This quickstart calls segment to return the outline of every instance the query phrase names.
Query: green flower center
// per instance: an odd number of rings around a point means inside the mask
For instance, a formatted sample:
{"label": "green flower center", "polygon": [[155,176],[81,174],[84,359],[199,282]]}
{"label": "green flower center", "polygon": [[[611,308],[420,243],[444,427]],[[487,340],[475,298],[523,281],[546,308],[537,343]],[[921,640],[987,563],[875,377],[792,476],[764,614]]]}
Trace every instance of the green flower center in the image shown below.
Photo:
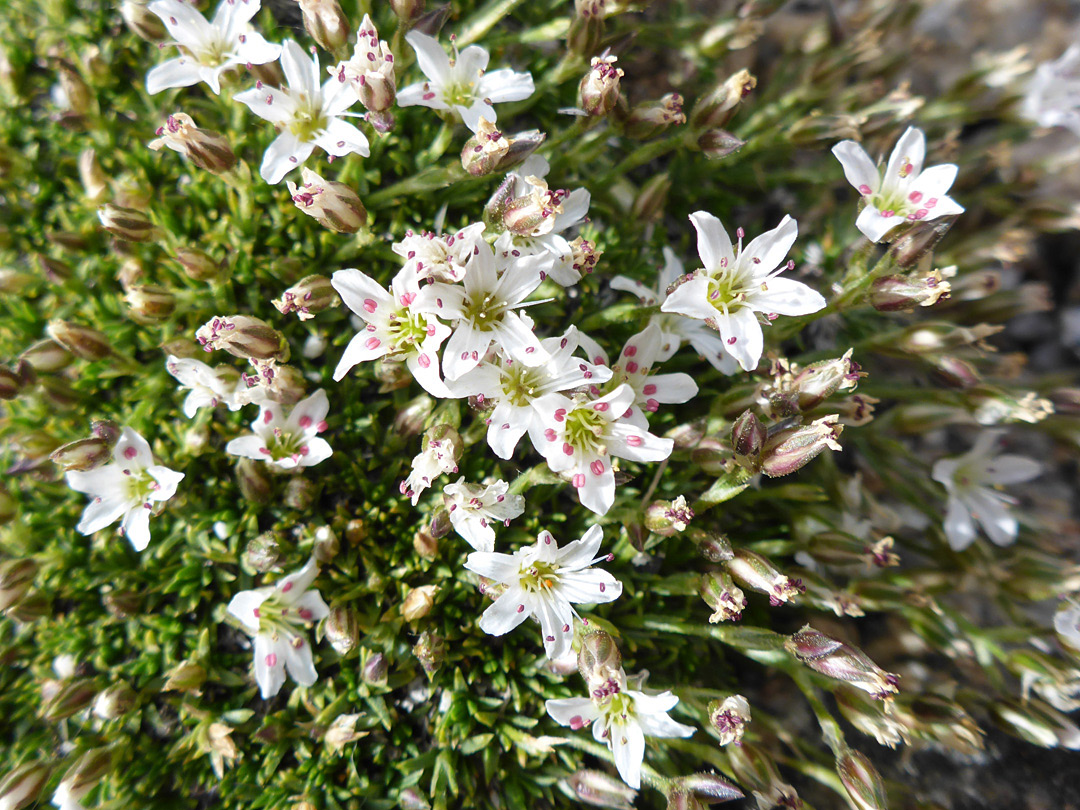
{"label": "green flower center", "polygon": [[303,142],[310,142],[320,133],[326,129],[328,121],[322,110],[321,105],[317,105],[305,95],[297,97],[297,106],[288,125],[288,130]]}
{"label": "green flower center", "polygon": [[414,347],[419,347],[428,335],[429,324],[427,319],[423,314],[413,312],[404,306],[390,316],[387,330],[389,339],[396,351],[408,351]]}
{"label": "green flower center", "polygon": [[274,436],[265,443],[270,453],[270,457],[275,461],[297,455],[302,455],[303,443],[303,437],[276,428]]}
{"label": "green flower center", "polygon": [[228,41],[217,39],[209,43],[195,55],[200,65],[213,68],[224,64],[230,57],[230,50]]}
{"label": "green flower center", "polygon": [[521,363],[517,362],[502,368],[502,377],[501,386],[504,397],[514,405],[518,407],[527,407],[531,401],[539,395],[544,383],[544,374],[541,369],[528,367]]}
{"label": "green flower center", "polygon": [[553,588],[558,582],[554,563],[535,562],[527,569],[521,569],[519,583],[522,589],[528,592],[540,592]]}
{"label": "green flower center", "polygon": [[281,598],[279,593],[275,592],[260,604],[256,611],[256,615],[259,620],[259,632],[274,635],[281,633],[288,635],[294,634],[296,629],[310,623],[314,617],[307,609],[288,604]]}
{"label": "green flower center", "polygon": [[136,471],[131,474],[128,479],[128,493],[131,500],[137,500],[142,503],[148,502],[151,495],[159,486],[155,479],[145,471]]}
{"label": "green flower center", "polygon": [[608,422],[594,406],[599,405],[606,405],[606,403],[592,403],[588,405],[578,407],[569,412],[566,417],[565,441],[573,448],[587,452],[599,452],[603,447],[603,437],[606,433]]}
{"label": "green flower center", "polygon": [[489,331],[502,319],[507,307],[507,301],[497,302],[490,293],[481,299],[473,300],[467,297],[464,302],[463,313],[464,319],[470,321],[474,328],[484,332]]}
{"label": "green flower center", "polygon": [[734,267],[721,269],[717,275],[710,276],[708,288],[708,300],[711,305],[722,312],[727,313],[742,307],[746,298],[752,287],[752,274],[742,269],[737,258]]}
{"label": "green flower center", "polygon": [[475,100],[475,82],[466,84],[458,83],[451,84],[446,86],[443,91],[443,102],[451,106],[458,105],[466,107],[471,107]]}

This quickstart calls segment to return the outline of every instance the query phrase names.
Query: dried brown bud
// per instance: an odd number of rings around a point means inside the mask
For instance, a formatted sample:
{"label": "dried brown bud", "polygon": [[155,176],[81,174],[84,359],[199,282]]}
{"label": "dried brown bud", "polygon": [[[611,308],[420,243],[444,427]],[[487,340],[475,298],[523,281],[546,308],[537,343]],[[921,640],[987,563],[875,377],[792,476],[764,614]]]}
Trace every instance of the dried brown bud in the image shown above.
{"label": "dried brown bud", "polygon": [[56,722],[70,717],[88,706],[96,695],[97,690],[89,679],[81,679],[63,682],[45,702],[43,710],[43,717],[49,722]]}
{"label": "dried brown bud", "polygon": [[446,643],[444,638],[429,631],[424,631],[413,649],[413,653],[420,662],[426,673],[430,676],[440,668],[445,660],[446,650]]}
{"label": "dried brown bud", "polygon": [[284,292],[281,299],[273,301],[274,306],[283,314],[295,312],[300,320],[307,320],[313,318],[314,314],[340,305],[341,300],[328,278],[320,275],[313,275],[305,278]]}
{"label": "dried brown bud", "polygon": [[567,42],[570,52],[584,57],[588,57],[597,52],[602,41],[604,32],[604,21],[606,0],[575,0],[575,16],[571,21],[567,36]]}
{"label": "dried brown bud", "polygon": [[[112,349],[107,337],[101,332],[92,328],[61,320],[54,320],[48,325],[47,330],[48,335],[70,353],[82,359],[92,361],[100,360],[112,354]],[[24,356],[32,366],[37,367],[27,352]]]}
{"label": "dried brown bud", "polygon": [[112,459],[112,450],[114,442],[110,442],[97,437],[79,440],[65,444],[53,451],[50,455],[51,460],[65,471],[88,471],[103,465]]}
{"label": "dried brown bud", "polygon": [[174,691],[198,693],[206,680],[206,670],[200,665],[191,661],[184,661],[171,668],[167,674],[166,681],[160,691]]}
{"label": "dried brown bud", "polygon": [[103,228],[118,238],[133,242],[147,242],[154,238],[157,230],[146,214],[133,208],[107,203],[98,210],[98,216]]}
{"label": "dried brown bud", "polygon": [[236,165],[237,159],[226,138],[219,133],[201,129],[196,125],[191,117],[180,111],[169,116],[164,125],[155,132],[159,137],[149,143],[149,148],[156,151],[166,147],[182,155],[189,160],[197,167],[215,174],[220,174],[230,171]]}
{"label": "dried brown bud", "polygon": [[244,551],[243,560],[253,570],[260,573],[265,573],[272,570],[279,569],[284,559],[284,555],[278,535],[271,530],[258,535],[247,543]]}
{"label": "dried brown bud", "polygon": [[33,345],[20,355],[20,360],[24,361],[36,372],[44,374],[54,373],[68,367],[74,360],[73,355],[57,341],[52,339],[46,339]]}
{"label": "dried brown bud", "polygon": [[943,271],[935,269],[926,274],[892,275],[880,277],[873,281],[868,292],[868,300],[875,309],[888,312],[913,310],[915,306],[926,307],[932,306],[940,300],[949,298],[951,289],[949,282],[943,280]]}
{"label": "dried brown bud", "polygon": [[392,10],[403,23],[409,23],[424,12],[424,0],[389,0]]}
{"label": "dried brown bud", "polygon": [[758,418],[752,411],[746,410],[733,422],[731,436],[732,446],[736,454],[745,461],[755,465],[758,460],[765,442],[767,431]]}
{"label": "dried brown bud", "polygon": [[21,765],[8,772],[0,784],[0,807],[4,810],[22,810],[37,801],[50,777],[51,771],[49,767],[37,762],[29,762]]}
{"label": "dried brown bud", "polygon": [[92,711],[95,716],[103,720],[112,720],[120,718],[129,712],[134,706],[137,700],[137,695],[130,685],[121,680],[99,693],[94,701]]}
{"label": "dried brown bud", "polygon": [[384,655],[379,651],[368,656],[361,669],[361,676],[364,682],[370,686],[385,686],[388,674],[388,663]]}
{"label": "dried brown bud", "polygon": [[264,464],[250,459],[241,459],[237,465],[237,478],[241,493],[246,500],[256,504],[264,504],[269,502],[273,495],[273,483],[266,473]]}
{"label": "dried brown bud", "polygon": [[109,182],[96,157],[95,149],[90,148],[82,151],[79,156],[78,167],[80,178],[87,200],[90,204],[95,205],[103,201],[109,190]]}
{"label": "dried brown bud", "polygon": [[157,285],[135,285],[128,289],[125,299],[133,319],[141,323],[154,323],[167,320],[175,311],[177,303],[176,296],[167,288]]}

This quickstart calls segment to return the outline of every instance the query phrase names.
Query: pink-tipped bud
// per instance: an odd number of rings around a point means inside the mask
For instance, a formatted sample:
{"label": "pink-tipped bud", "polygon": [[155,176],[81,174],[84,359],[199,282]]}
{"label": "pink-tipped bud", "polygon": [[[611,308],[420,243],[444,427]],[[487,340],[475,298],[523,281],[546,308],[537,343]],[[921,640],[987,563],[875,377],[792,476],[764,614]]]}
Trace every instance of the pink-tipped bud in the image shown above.
{"label": "pink-tipped bud", "polygon": [[745,728],[751,720],[751,711],[750,706],[746,698],[740,695],[732,695],[722,701],[715,700],[709,703],[708,710],[711,724],[719,734],[719,744],[723,747],[732,743],[740,744],[745,732]]}
{"label": "pink-tipped bud", "polygon": [[156,151],[167,148],[182,155],[197,167],[215,174],[221,174],[229,171],[237,164],[237,158],[225,137],[219,133],[201,129],[196,125],[191,117],[180,111],[169,116],[158,131],[159,137],[149,143],[149,148]]}
{"label": "pink-tipped bud", "polygon": [[531,188],[528,194],[509,200],[506,204],[502,219],[503,227],[515,235],[525,237],[534,237],[553,232],[556,216],[562,212],[562,203],[567,195],[567,191],[556,189],[551,191],[544,180],[531,176],[525,179]]}
{"label": "pink-tipped bud", "polygon": [[755,465],[758,461],[767,436],[767,431],[757,416],[751,410],[746,410],[733,422],[731,436],[732,446],[735,452],[744,462]]}
{"label": "pink-tipped bud", "polygon": [[223,350],[234,356],[249,359],[287,361],[289,354],[288,346],[283,335],[260,319],[242,315],[228,316],[218,316],[213,318],[197,330],[196,337],[206,350]]}
{"label": "pink-tipped bud", "polygon": [[590,70],[583,78],[579,86],[579,107],[591,116],[603,116],[608,114],[615,106],[619,98],[620,88],[620,79],[624,75],[622,70],[613,66],[618,57],[610,55],[592,58]]}
{"label": "pink-tipped bud", "polygon": [[843,429],[836,414],[832,414],[816,420],[811,424],[783,429],[772,435],[767,439],[762,452],[761,471],[772,478],[795,473],[827,448],[839,451],[842,447],[837,440]]}
{"label": "pink-tipped bud", "polygon": [[848,749],[837,761],[837,772],[852,804],[858,810],[885,810],[889,806],[882,779],[867,757],[856,751]]}
{"label": "pink-tipped bud", "polygon": [[325,227],[339,233],[354,233],[366,225],[368,217],[367,212],[356,192],[343,183],[328,181],[304,166],[301,171],[302,181],[300,187],[288,180],[287,185],[295,205],[299,210],[317,220]]}
{"label": "pink-tipped bud", "polygon": [[785,641],[785,648],[803,663],[816,671],[829,677],[844,681],[866,692],[876,699],[885,699],[898,692],[899,676],[883,671],[860,650],[822,633],[808,625]]}
{"label": "pink-tipped bud", "polygon": [[671,126],[684,124],[686,120],[683,110],[683,97],[677,93],[669,93],[658,100],[642,103],[632,108],[624,123],[624,132],[628,137],[643,140],[653,138],[659,135]]}
{"label": "pink-tipped bud", "polygon": [[281,299],[273,301],[274,306],[283,314],[296,313],[300,320],[309,320],[317,313],[340,305],[341,300],[328,278],[320,275],[313,275],[305,278],[284,292]]}
{"label": "pink-tipped bud", "polygon": [[603,39],[606,0],[575,0],[575,15],[571,21],[567,36],[567,44],[571,53],[584,57],[588,57],[597,52]]}
{"label": "pink-tipped bud", "polygon": [[694,512],[688,505],[684,496],[680,495],[673,501],[655,501],[646,508],[644,523],[647,528],[654,533],[665,537],[669,537],[685,530],[694,516]]}
{"label": "pink-tipped bud", "polygon": [[922,274],[916,273],[909,275],[890,275],[877,278],[872,283],[867,297],[872,306],[879,311],[891,312],[900,311],[912,311],[916,306],[929,307],[950,297],[951,289],[949,282],[945,281],[940,270],[935,269],[928,273]]}
{"label": "pink-tipped bud", "polygon": [[65,471],[88,471],[104,465],[112,459],[112,443],[99,438],[90,438],[79,440],[63,445],[52,452],[50,459]]}
{"label": "pink-tipped bud", "polygon": [[364,682],[370,686],[385,686],[388,674],[388,662],[385,656],[381,652],[377,652],[368,655],[361,668],[361,676]]}
{"label": "pink-tipped bud", "polygon": [[392,51],[386,41],[380,40],[377,29],[366,13],[358,31],[353,55],[350,60],[328,70],[340,80],[350,82],[362,105],[372,113],[385,114],[394,106],[396,98],[395,64]]}
{"label": "pink-tipped bud", "polygon": [[615,810],[633,810],[633,803],[637,795],[637,791],[629,787],[622,781],[603,772],[583,769],[576,772],[566,779],[566,784],[577,799],[587,805]]}
{"label": "pink-tipped bud", "polygon": [[733,558],[724,564],[730,574],[745,585],[769,596],[771,606],[777,606],[788,601],[805,590],[799,580],[793,580],[782,574],[764,557],[744,549],[734,549]]}
{"label": "pink-tipped bud", "polygon": [[757,79],[743,68],[709,93],[698,100],[693,107],[690,118],[690,126],[700,130],[711,130],[723,128],[735,114],[741,102],[756,86]]}
{"label": "pink-tipped bud", "polygon": [[472,176],[483,176],[495,171],[498,165],[509,155],[511,144],[501,131],[485,118],[480,118],[476,131],[466,142],[461,153],[462,167]]}
{"label": "pink-tipped bud", "polygon": [[723,572],[711,572],[702,576],[699,588],[699,594],[706,603],[714,612],[709,618],[710,623],[717,623],[727,621],[736,621],[740,619],[743,611],[747,605],[747,601],[742,590],[736,586],[731,576]]}

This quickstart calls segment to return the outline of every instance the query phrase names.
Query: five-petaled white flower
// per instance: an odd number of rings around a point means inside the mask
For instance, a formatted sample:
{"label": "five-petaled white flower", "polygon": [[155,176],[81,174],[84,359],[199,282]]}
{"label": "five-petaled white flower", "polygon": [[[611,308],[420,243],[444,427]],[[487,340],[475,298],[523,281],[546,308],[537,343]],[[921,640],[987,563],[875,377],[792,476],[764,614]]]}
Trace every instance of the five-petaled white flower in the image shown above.
{"label": "five-petaled white flower", "polygon": [[673,447],[673,440],[654,436],[644,427],[625,418],[635,398],[635,390],[625,383],[603,397],[590,400],[579,396],[572,400],[559,394],[549,395],[536,403],[542,414],[545,427],[542,436],[530,435],[539,452],[543,455],[552,471],[568,475],[582,505],[600,515],[606,514],[614,502],[615,480],[611,457],[618,457],[640,462],[661,461],[669,456]]}
{"label": "five-petaled white flower", "polygon": [[450,333],[451,329],[429,313],[421,312],[413,306],[417,297],[415,273],[404,267],[393,279],[389,291],[357,269],[337,270],[332,277],[332,285],[349,308],[365,322],[365,328],[352,338],[334,372],[334,380],[340,380],[357,363],[385,357],[391,360],[404,360],[414,377],[426,391],[437,397],[448,397],[449,392],[441,377],[438,351],[442,343]]}
{"label": "five-petaled white flower", "polygon": [[227,453],[247,458],[266,461],[284,469],[313,466],[334,454],[329,444],[317,435],[327,428],[325,420],[329,407],[328,398],[322,389],[297,403],[286,416],[284,406],[269,400],[262,403],[260,413],[252,424],[253,434],[239,437],[230,441],[225,448]]}
{"label": "five-petaled white flower", "polygon": [[125,426],[113,450],[113,462],[90,471],[70,471],[66,473],[67,483],[75,490],[91,496],[92,500],[85,510],[76,530],[87,536],[122,519],[120,533],[126,535],[136,550],[143,551],[150,541],[149,522],[153,503],[166,501],[172,497],[184,475],[154,463],[152,452],[146,440],[131,428]]}
{"label": "five-petaled white flower", "polygon": [[1070,130],[1080,138],[1080,45],[1073,44],[1056,60],[1042,63],[1038,66],[1025,94],[1021,107],[1022,114],[1043,127],[1061,126]]}
{"label": "five-petaled white flower", "polygon": [[222,0],[210,23],[191,4],[175,0],[153,0],[146,8],[159,17],[183,54],[155,67],[147,75],[147,92],[154,94],[169,88],[190,86],[204,81],[217,95],[220,91],[220,77],[223,72],[238,65],[263,64],[277,60],[282,47],[268,42],[248,24],[260,8],[260,0]]}
{"label": "five-petaled white flower", "polygon": [[189,418],[193,418],[199,409],[205,407],[216,407],[219,403],[224,404],[232,411],[238,410],[247,400],[242,395],[244,388],[240,374],[235,368],[223,365],[213,368],[198,360],[190,358],[179,358],[171,355],[167,358],[166,369],[180,384],[181,389],[191,389],[183,404],[183,413]]}
{"label": "five-petaled white flower", "polygon": [[462,537],[477,551],[490,552],[494,549],[495,533],[491,523],[501,522],[509,526],[509,521],[524,512],[525,499],[519,494],[509,495],[507,482],[500,480],[486,486],[466,483],[463,476],[459,481],[443,487],[444,502],[448,509],[451,523],[458,534]]}
{"label": "five-petaled white flower", "polygon": [[279,183],[289,171],[303,163],[317,146],[336,158],[354,153],[365,157],[369,155],[368,140],[359,129],[343,120],[342,115],[359,100],[350,84],[332,76],[320,86],[321,73],[317,54],[307,57],[301,47],[293,41],[286,41],[282,47],[281,63],[288,87],[276,90],[257,82],[257,86],[233,97],[248,106],[256,115],[280,127],[282,131],[266,151],[260,170],[262,178],[273,185]]}
{"label": "five-petaled white flower", "polygon": [[942,459],[935,463],[932,472],[933,479],[944,485],[949,495],[944,528],[950,547],[956,551],[964,550],[976,537],[976,520],[992,541],[1000,547],[1015,542],[1018,530],[1018,521],[1008,512],[1007,505],[1015,501],[992,487],[1029,481],[1041,474],[1041,465],[1029,458],[1012,454],[994,455],[994,447],[1001,435],[1001,431],[987,431],[982,433],[970,451],[962,456]]}
{"label": "five-petaled white flower", "polygon": [[576,730],[591,724],[594,737],[598,742],[606,743],[612,752],[616,767],[623,780],[635,789],[640,787],[641,766],[644,758],[645,735],[666,738],[691,736],[696,729],[673,720],[667,715],[679,702],[678,697],[668,691],[655,695],[647,695],[642,692],[626,689],[625,678],[620,672],[618,683],[611,681],[598,698],[580,698],[550,699],[546,701],[547,712],[558,723]]}
{"label": "five-petaled white flower", "polygon": [[958,167],[952,164],[943,164],[924,169],[925,137],[921,130],[909,126],[896,144],[882,173],[859,144],[848,139],[833,146],[833,153],[842,165],[847,180],[860,192],[866,204],[857,219],[856,226],[870,241],[879,242],[893,229],[907,222],[914,222],[963,213],[964,209],[947,195],[957,175]]}
{"label": "five-petaled white flower", "polygon": [[410,230],[402,240],[392,245],[393,251],[405,259],[402,271],[416,292],[421,281],[425,279],[451,283],[463,281],[468,263],[474,255],[479,242],[483,240],[484,222],[469,224],[456,233],[445,237],[430,232],[416,233]]}
{"label": "five-petaled white flower", "polygon": [[519,101],[528,98],[534,91],[533,79],[529,73],[516,73],[508,68],[486,72],[490,54],[480,46],[472,45],[450,57],[435,38],[414,30],[406,34],[406,39],[416,52],[418,65],[428,79],[398,90],[397,103],[401,107],[418,105],[456,113],[471,130],[476,131],[481,117],[494,123],[498,119],[492,103]]}
{"label": "five-petaled white flower", "polygon": [[263,698],[267,699],[277,694],[286,679],[286,669],[294,681],[303,686],[312,686],[318,678],[305,629],[326,617],[330,611],[318,591],[309,588],[320,573],[314,559],[310,559],[301,570],[283,578],[274,585],[238,593],[232,599],[227,608],[255,638],[254,651],[254,673]]}
{"label": "five-petaled white flower", "polygon": [[[650,317],[650,324],[657,324],[661,330],[662,342],[655,361],[662,362],[671,358],[686,340],[693,348],[720,372],[730,376],[739,370],[738,361],[728,352],[723,338],[700,320],[673,313],[662,313]],[[650,288],[641,282],[619,274],[610,280],[611,288],[635,294],[645,306],[659,306],[667,299],[669,289],[685,272],[684,265],[671,248],[665,245],[662,252],[665,262],[658,275],[656,288]]]}
{"label": "five-petaled white flower", "polygon": [[793,262],[783,263],[797,236],[797,223],[789,216],[785,216],[778,226],[756,238],[742,248],[742,228],[738,230],[738,251],[734,250],[731,241],[718,218],[701,210],[689,216],[696,229],[698,251],[703,267],[686,278],[663,302],[660,310],[703,320],[723,337],[728,351],[745,371],[756,369],[763,350],[764,338],[758,312],[769,322],[779,315],[803,315],[819,311],[827,304],[821,295],[803,283],[778,275],[793,266]]}
{"label": "five-petaled white flower", "polygon": [[484,577],[505,585],[505,589],[485,611],[479,621],[479,628],[490,635],[504,635],[532,616],[539,620],[546,654],[549,659],[558,659],[569,649],[573,638],[573,621],[580,618],[572,605],[606,603],[616,599],[622,594],[622,584],[606,571],[590,568],[597,562],[611,559],[610,555],[596,556],[603,537],[601,526],[594,525],[579,539],[561,548],[548,531],[541,531],[535,545],[524,547],[511,554],[477,551],[469,555],[464,567]]}

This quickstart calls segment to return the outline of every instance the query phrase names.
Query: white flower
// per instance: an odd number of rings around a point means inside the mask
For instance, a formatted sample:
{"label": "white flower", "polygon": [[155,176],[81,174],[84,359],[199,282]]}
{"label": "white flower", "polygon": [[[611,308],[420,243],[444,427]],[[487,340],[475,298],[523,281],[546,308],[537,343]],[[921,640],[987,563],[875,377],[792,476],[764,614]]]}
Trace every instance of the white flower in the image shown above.
{"label": "white flower", "polygon": [[432,315],[418,311],[413,305],[417,297],[413,273],[406,267],[393,278],[389,292],[359,270],[349,269],[336,271],[332,277],[332,284],[345,303],[367,325],[349,343],[334,372],[334,380],[340,380],[357,363],[385,357],[390,360],[404,360],[414,377],[426,391],[437,397],[449,397],[449,392],[441,377],[438,349],[452,330]]}
{"label": "white flower", "polygon": [[214,407],[220,403],[224,404],[232,411],[238,410],[245,402],[240,395],[244,388],[239,372],[235,369],[224,365],[213,368],[198,360],[189,358],[180,358],[170,355],[167,359],[166,367],[169,373],[179,382],[182,389],[191,389],[183,405],[184,415],[191,419],[201,407]]}
{"label": "white flower", "polygon": [[882,173],[859,144],[848,139],[833,146],[832,152],[842,164],[846,178],[862,195],[866,204],[856,221],[857,228],[872,242],[880,242],[887,233],[901,224],[963,213],[964,209],[947,195],[959,170],[955,164],[944,164],[924,169],[925,137],[921,130],[912,127],[906,130],[892,151],[887,165]]}
{"label": "white flower", "polygon": [[597,562],[611,559],[609,555],[596,556],[603,536],[602,528],[595,524],[579,539],[560,549],[550,532],[541,531],[535,545],[521,548],[511,555],[501,553],[476,551],[469,555],[464,567],[507,587],[485,611],[479,621],[480,630],[498,637],[512,630],[531,616],[539,620],[546,656],[554,660],[565,654],[573,638],[573,622],[578,616],[572,604],[595,604],[613,601],[622,594],[622,585],[607,572],[590,568]]}
{"label": "white flower", "polygon": [[273,185],[279,183],[287,173],[305,161],[317,145],[332,156],[339,157],[354,153],[365,157],[369,155],[368,141],[360,130],[342,119],[343,112],[359,101],[350,84],[333,76],[320,86],[321,73],[317,54],[307,57],[301,47],[293,41],[285,41],[281,53],[281,64],[288,85],[287,89],[272,89],[258,82],[255,88],[237,94],[234,99],[245,104],[258,116],[280,127],[282,131],[266,151],[260,170],[262,178]]}
{"label": "white flower", "polygon": [[414,457],[411,464],[412,469],[410,474],[400,485],[400,492],[409,497],[413,505],[417,504],[420,496],[432,483],[435,478],[447,473],[456,473],[462,449],[460,436],[447,425],[433,427],[424,436],[421,453]]}
{"label": "white flower", "polygon": [[418,65],[428,80],[410,85],[397,92],[397,104],[402,107],[419,105],[456,113],[469,128],[476,132],[481,116],[491,123],[498,119],[492,103],[519,101],[528,98],[535,91],[531,75],[527,73],[516,73],[509,69],[486,72],[489,56],[488,52],[480,46],[472,45],[450,58],[435,38],[414,30],[406,34],[406,39],[416,52]]}
{"label": "white flower", "polygon": [[522,495],[507,495],[509,484],[501,480],[486,486],[466,483],[463,476],[458,482],[447,485],[443,490],[445,503],[448,508],[450,520],[456,532],[461,536],[477,551],[492,552],[494,547],[495,533],[491,522],[502,522],[509,526],[509,521],[523,513],[525,501]]}
{"label": "white flower", "polygon": [[452,323],[453,333],[447,341],[443,354],[443,371],[449,382],[479,365],[493,341],[510,358],[527,366],[539,366],[548,359],[545,350],[531,328],[516,311],[540,283],[539,277],[511,262],[506,266],[498,267],[491,247],[481,240],[476,243],[472,257],[467,262],[463,281],[460,285],[434,282],[422,288],[413,304],[415,311],[435,315]]}
{"label": "white flower", "polygon": [[695,728],[673,721],[668,714],[680,701],[669,690],[653,696],[625,688],[625,680],[621,683],[613,684],[615,692],[602,698],[599,703],[589,698],[550,699],[546,701],[547,712],[558,723],[576,730],[591,724],[594,737],[597,741],[608,745],[620,776],[631,788],[640,788],[641,767],[644,757],[645,735],[656,737],[689,737],[695,732]]}
{"label": "white flower", "polygon": [[611,370],[599,368],[574,356],[581,336],[576,327],[571,327],[564,336],[542,339],[541,344],[549,358],[541,365],[530,367],[507,358],[498,353],[490,353],[479,365],[450,384],[453,395],[459,397],[475,396],[480,404],[494,404],[487,418],[487,442],[498,457],[510,459],[519,440],[528,431],[534,444],[541,447],[546,426],[542,413],[533,405],[548,395],[606,381],[611,378]]}
{"label": "white flower", "polygon": [[1064,603],[1056,612],[1054,618],[1054,629],[1064,643],[1073,649],[1080,651],[1080,603],[1070,601]]}
{"label": "white flower", "polygon": [[530,435],[536,448],[545,458],[552,471],[568,475],[582,505],[600,515],[605,515],[614,502],[615,481],[611,458],[618,457],[641,462],[663,460],[669,456],[673,447],[673,440],[656,437],[640,426],[624,418],[635,398],[635,392],[629,385],[621,384],[613,391],[598,399],[588,400],[581,397],[571,400],[559,394],[549,395],[536,403],[542,414],[544,429],[542,436]]}
{"label": "white flower", "polygon": [[797,236],[797,223],[786,215],[777,227],[753,240],[743,249],[741,228],[736,252],[719,219],[701,210],[690,215],[698,235],[697,246],[703,268],[692,274],[666,298],[661,307],[662,312],[678,313],[705,321],[706,325],[717,330],[725,342],[727,350],[747,372],[755,369],[762,355],[764,338],[758,312],[771,322],[777,315],[802,315],[816,312],[826,305],[824,298],[805,284],[779,275],[794,264],[782,264]]}
{"label": "white flower", "polygon": [[191,4],[175,0],[153,0],[146,8],[159,17],[183,54],[156,67],[147,74],[147,92],[154,94],[168,88],[183,87],[205,82],[217,95],[220,91],[220,77],[223,72],[237,65],[263,64],[277,60],[282,47],[268,42],[248,24],[260,8],[260,0],[222,0],[209,23]]}
{"label": "white flower", "polygon": [[[660,404],[685,403],[698,394],[698,387],[691,377],[686,373],[651,374],[653,364],[657,362],[663,343],[662,329],[652,320],[646,329],[628,339],[616,363],[611,366],[612,378],[603,388],[597,387],[594,393],[598,396],[624,383],[630,386],[635,394],[634,402],[623,417],[642,427],[647,427],[646,413],[656,413]],[[609,366],[608,356],[600,346],[589,337],[582,335],[582,346],[597,365]]]}
{"label": "white flower", "polygon": [[260,413],[252,424],[253,434],[239,437],[230,441],[225,448],[227,453],[247,458],[266,461],[284,469],[313,466],[330,457],[333,452],[329,444],[317,435],[326,429],[325,419],[329,406],[325,392],[321,389],[297,403],[287,415],[283,406],[268,400],[262,403]]}
{"label": "white flower", "polygon": [[121,519],[120,533],[126,535],[136,550],[143,551],[150,541],[149,522],[153,502],[162,502],[171,498],[184,475],[154,463],[150,448],[145,439],[129,427],[124,427],[113,451],[113,463],[88,471],[70,471],[66,473],[67,484],[75,490],[91,496],[92,500],[85,510],[76,530],[87,536]]}
{"label": "white flower", "polygon": [[[580,280],[582,272],[574,266],[574,252],[572,246],[561,234],[581,223],[587,216],[592,197],[586,189],[576,189],[568,193],[562,192],[556,216],[545,219],[533,235],[521,235],[505,230],[493,244],[497,253],[513,257],[544,279],[549,277],[562,286],[570,286]],[[514,178],[512,199],[520,199],[547,190],[546,183],[538,183],[550,172],[550,164],[542,156],[532,155],[510,175]]]}
{"label": "white flower", "polygon": [[1021,107],[1022,114],[1043,127],[1061,126],[1067,128],[1080,138],[1080,45],[1073,44],[1056,61],[1042,63],[1038,66],[1025,94]]}
{"label": "white flower", "polygon": [[[711,363],[717,370],[726,375],[732,375],[739,370],[738,361],[728,352],[722,337],[699,320],[676,314],[661,313],[650,317],[650,324],[656,323],[661,328],[662,342],[655,361],[662,362],[673,356],[684,341],[689,342],[697,352]],[[685,273],[683,264],[670,247],[666,246],[662,250],[665,262],[659,273],[656,288],[650,288],[641,282],[622,275],[614,276],[609,283],[612,288],[632,293],[638,297],[645,306],[657,306],[662,304],[668,296],[667,289]]]}
{"label": "white flower", "polygon": [[468,262],[472,257],[482,237],[485,225],[481,222],[471,224],[446,238],[429,232],[421,233],[408,232],[403,240],[392,245],[393,251],[406,260],[402,271],[413,286],[414,292],[419,290],[419,283],[425,279],[452,283],[463,280]]}
{"label": "white flower", "polygon": [[1006,504],[1013,503],[1012,499],[990,487],[1029,481],[1041,474],[1041,466],[1035,461],[1025,457],[1007,454],[995,456],[992,451],[1002,433],[996,431],[987,431],[982,433],[970,451],[962,456],[937,460],[932,471],[933,479],[943,484],[948,492],[948,505],[944,528],[950,547],[956,551],[961,551],[971,544],[976,537],[976,520],[995,544],[1005,546],[1015,541],[1018,530],[1017,519],[1009,514]]}
{"label": "white flower", "polygon": [[382,112],[393,106],[396,90],[394,56],[387,42],[379,39],[377,31],[369,15],[365,13],[357,34],[357,39],[352,58],[330,69],[331,74],[352,83],[354,91],[363,105],[368,109],[377,112]]}
{"label": "white flower", "polygon": [[306,634],[306,627],[328,616],[329,610],[318,591],[309,589],[319,572],[314,559],[310,559],[301,570],[285,577],[274,585],[237,593],[228,604],[228,612],[235,616],[255,638],[254,651],[255,677],[264,700],[276,695],[285,681],[286,668],[294,681],[303,686],[312,686],[318,678]]}
{"label": "white flower", "polygon": [[51,803],[61,810],[84,810],[83,806],[79,800],[88,793],[93,786],[93,783],[84,784],[80,789],[74,789],[68,780],[64,779],[58,786],[51,799]]}

